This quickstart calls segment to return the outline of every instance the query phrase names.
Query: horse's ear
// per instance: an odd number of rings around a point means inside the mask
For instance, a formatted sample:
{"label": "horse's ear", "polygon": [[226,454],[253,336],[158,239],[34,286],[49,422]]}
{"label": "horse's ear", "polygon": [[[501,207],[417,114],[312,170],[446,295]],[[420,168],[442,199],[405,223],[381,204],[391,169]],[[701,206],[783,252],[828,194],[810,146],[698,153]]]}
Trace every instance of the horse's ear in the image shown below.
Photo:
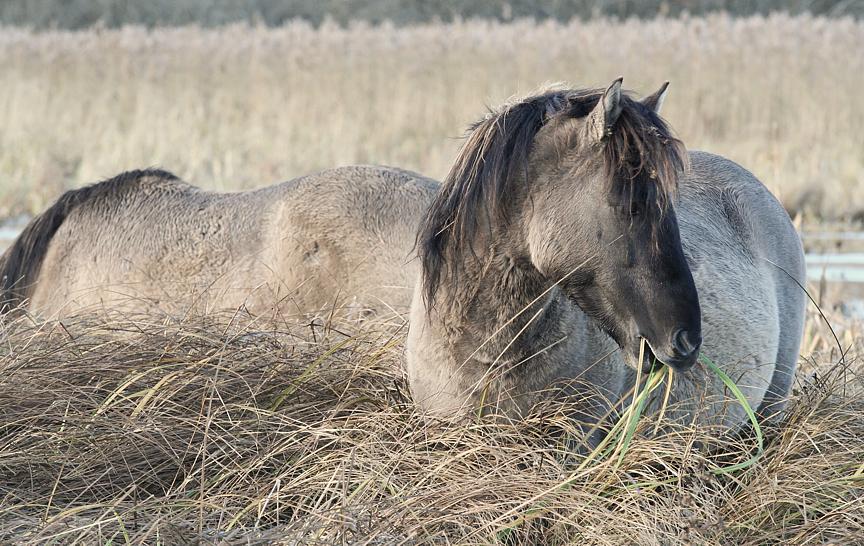
{"label": "horse's ear", "polygon": [[611,130],[618,118],[621,112],[621,86],[623,78],[619,76],[606,90],[597,104],[589,115],[587,120],[589,135],[594,141],[601,141],[611,134]]}
{"label": "horse's ear", "polygon": [[642,99],[641,103],[659,115],[666,96],[669,84],[666,80],[656,92]]}

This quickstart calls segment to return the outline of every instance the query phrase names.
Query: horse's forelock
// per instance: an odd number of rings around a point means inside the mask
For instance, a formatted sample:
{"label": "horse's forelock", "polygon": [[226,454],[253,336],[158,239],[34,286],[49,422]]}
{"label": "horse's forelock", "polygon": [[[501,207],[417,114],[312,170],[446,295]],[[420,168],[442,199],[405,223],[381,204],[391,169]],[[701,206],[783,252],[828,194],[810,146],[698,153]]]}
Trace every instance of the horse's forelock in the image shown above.
{"label": "horse's forelock", "polygon": [[653,184],[653,191],[645,192],[652,197],[655,206],[651,208],[662,213],[673,203],[677,191],[679,175],[687,168],[687,157],[686,150],[682,142],[673,136],[667,124],[650,109],[630,97],[622,96],[623,109],[612,132],[604,142],[604,157],[607,179],[611,184],[626,183],[634,184],[648,180]]}
{"label": "horse's forelock", "polygon": [[[518,174],[527,175],[529,153],[536,134],[548,121],[565,117],[581,118],[589,114],[602,96],[603,90],[556,90],[529,97],[491,112],[470,128],[465,142],[433,203],[421,224],[417,239],[417,249],[423,265],[423,296],[431,307],[445,268],[452,281],[456,280],[463,252],[467,250],[474,254],[473,244],[479,225],[480,207],[491,221],[506,221],[503,213],[509,185]],[[665,122],[651,110],[624,93],[621,98],[622,112],[603,144],[607,179],[610,184],[625,178],[635,183],[647,175],[655,184],[655,191],[646,192],[655,202],[661,213],[671,204],[677,191],[678,176],[686,166],[686,152],[681,141],[674,137]]]}

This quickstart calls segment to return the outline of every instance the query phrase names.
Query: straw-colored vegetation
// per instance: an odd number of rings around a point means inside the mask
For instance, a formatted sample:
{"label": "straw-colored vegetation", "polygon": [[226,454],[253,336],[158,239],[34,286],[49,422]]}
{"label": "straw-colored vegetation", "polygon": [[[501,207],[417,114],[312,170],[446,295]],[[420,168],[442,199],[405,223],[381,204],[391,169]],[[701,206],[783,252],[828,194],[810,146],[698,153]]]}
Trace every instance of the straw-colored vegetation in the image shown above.
{"label": "straw-colored vegetation", "polygon": [[392,164],[442,178],[453,159],[463,127],[483,114],[484,107],[552,81],[566,81],[576,86],[600,86],[623,74],[626,86],[647,94],[668,78],[672,83],[664,114],[689,146],[725,154],[751,169],[792,208],[809,207],[827,217],[850,216],[864,212],[864,122],[864,21],[780,15],[737,19],[716,15],[683,20],[495,23],[473,22],[400,28],[357,26],[346,29],[326,25],[317,30],[302,22],[272,29],[240,26],[217,29],[135,29],[37,33],[8,27],[0,31],[0,216],[41,209],[64,188],[94,181],[131,168],[158,164],[195,183],[212,188],[242,188],[268,184],[334,165],[364,162]]}
{"label": "straw-colored vegetation", "polygon": [[[0,319],[0,543],[148,544],[221,543],[348,544],[864,544],[864,388],[860,328],[831,315],[834,333],[814,311],[808,322],[794,398],[783,424],[764,430],[764,453],[750,432],[734,439],[687,427],[657,426],[658,415],[641,418],[635,438],[585,460],[566,403],[551,404],[521,422],[503,423],[486,418],[457,425],[423,421],[415,412],[399,365],[405,324],[342,323],[310,318],[256,319],[240,314],[174,322],[126,316],[41,323],[26,317]],[[705,19],[502,24],[476,22],[411,28],[311,27],[144,30],[39,33],[0,28],[0,216],[40,210],[62,190],[140,166],[161,165],[205,187],[231,189],[262,185],[335,165],[362,162],[387,163],[442,177],[455,154],[461,129],[490,105],[553,80],[600,86],[623,74],[627,86],[647,93],[668,80],[673,81],[664,113],[688,145],[725,154],[750,168],[795,210],[806,204],[822,217],[850,217],[864,210],[864,75],[864,22],[782,16],[742,19],[713,16]]]}
{"label": "straw-colored vegetation", "polygon": [[[721,439],[702,429],[664,427],[654,438],[655,417],[644,417],[628,450],[585,461],[573,447],[581,436],[566,418],[566,405],[550,405],[524,421],[509,424],[484,420],[458,425],[424,422],[415,412],[398,365],[404,329],[381,325],[328,324],[322,321],[261,321],[235,315],[176,325],[130,319],[35,324],[24,318],[4,325],[0,353],[0,539],[30,543],[173,544],[203,542],[313,544],[851,544],[864,542],[864,387],[855,344],[842,365],[833,336],[813,313],[805,342],[814,353],[802,366],[788,418],[778,427],[765,430],[765,451],[753,465],[726,473],[724,469],[758,455],[753,435]],[[839,331],[841,344],[851,334]]]}

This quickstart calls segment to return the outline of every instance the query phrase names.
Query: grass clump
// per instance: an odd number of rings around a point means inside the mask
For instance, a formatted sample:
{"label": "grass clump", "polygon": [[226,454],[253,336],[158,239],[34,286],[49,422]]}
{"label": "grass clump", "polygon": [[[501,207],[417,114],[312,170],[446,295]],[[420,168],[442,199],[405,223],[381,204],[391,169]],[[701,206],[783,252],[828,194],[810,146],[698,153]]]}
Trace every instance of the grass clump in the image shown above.
{"label": "grass clump", "polygon": [[752,459],[755,443],[750,437],[716,439],[707,431],[681,425],[658,427],[654,416],[642,417],[624,450],[589,461],[575,452],[570,439],[579,437],[564,403],[554,403],[519,422],[484,419],[459,425],[428,421],[416,413],[399,365],[403,332],[397,325],[242,320],[236,316],[201,319],[178,324],[131,318],[34,323],[23,317],[3,324],[0,347],[0,539],[28,543],[120,543],[451,544],[664,544],[686,542],[705,544],[776,544],[849,543],[864,539],[864,404],[859,363],[848,353],[844,369],[822,360],[819,352],[804,366],[786,421],[765,431],[764,454],[745,467],[718,474],[712,470]]}

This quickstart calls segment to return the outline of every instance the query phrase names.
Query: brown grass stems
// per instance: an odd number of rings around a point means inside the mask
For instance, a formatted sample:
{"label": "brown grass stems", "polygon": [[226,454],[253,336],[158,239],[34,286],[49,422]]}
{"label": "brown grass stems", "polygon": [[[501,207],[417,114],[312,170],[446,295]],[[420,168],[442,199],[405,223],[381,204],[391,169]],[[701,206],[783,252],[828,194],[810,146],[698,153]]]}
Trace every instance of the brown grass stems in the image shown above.
{"label": "brown grass stems", "polygon": [[[764,453],[746,467],[719,474],[713,471],[752,459],[754,442],[749,436],[719,438],[710,431],[666,423],[657,430],[657,415],[621,419],[629,441],[625,449],[607,443],[601,456],[585,457],[572,449],[583,433],[566,417],[571,408],[564,402],[548,404],[518,423],[483,418],[460,424],[427,421],[416,413],[399,367],[402,334],[398,325],[255,319],[239,315],[186,320],[183,324],[132,317],[36,324],[25,317],[2,323],[0,351],[0,538],[27,543],[176,543],[180,541],[391,544],[434,543],[482,544],[667,543],[738,544],[849,542],[864,539],[864,406],[858,345],[846,357],[845,370],[829,361],[827,328],[814,320],[807,326],[817,351],[803,364],[787,420],[766,430]],[[659,388],[666,372],[649,373],[648,382]]]}

